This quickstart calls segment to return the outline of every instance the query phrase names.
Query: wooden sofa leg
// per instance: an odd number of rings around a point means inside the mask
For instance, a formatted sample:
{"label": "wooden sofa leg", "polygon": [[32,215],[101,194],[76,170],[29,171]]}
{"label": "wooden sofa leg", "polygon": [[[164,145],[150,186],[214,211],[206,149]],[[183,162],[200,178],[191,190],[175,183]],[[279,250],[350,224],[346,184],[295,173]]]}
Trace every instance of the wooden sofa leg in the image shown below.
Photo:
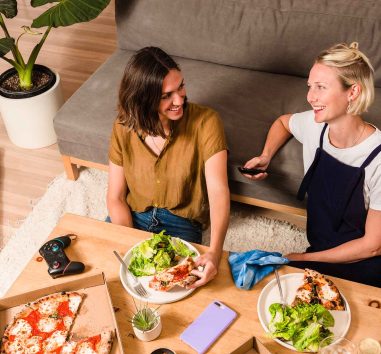
{"label": "wooden sofa leg", "polygon": [[64,164],[64,168],[68,179],[73,180],[77,180],[79,176],[79,170],[77,166],[77,165],[72,163],[71,160],[70,156],[62,155],[63,162]]}

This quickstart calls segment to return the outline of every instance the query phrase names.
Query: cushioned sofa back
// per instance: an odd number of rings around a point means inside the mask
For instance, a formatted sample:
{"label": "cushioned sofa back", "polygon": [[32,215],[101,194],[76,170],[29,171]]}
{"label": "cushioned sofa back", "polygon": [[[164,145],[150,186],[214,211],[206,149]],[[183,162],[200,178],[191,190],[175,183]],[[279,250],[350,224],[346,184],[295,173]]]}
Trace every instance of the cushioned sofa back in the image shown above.
{"label": "cushioned sofa back", "polygon": [[376,86],[381,87],[381,48],[379,36],[369,36],[369,33],[379,32],[381,24],[381,8],[378,0],[234,0],[116,0],[116,13],[119,47],[123,49],[136,50],[149,44],[161,47],[172,55],[260,71],[301,76],[307,77],[310,65],[320,50],[339,42],[347,42],[358,41],[361,49],[369,56],[376,70]]}

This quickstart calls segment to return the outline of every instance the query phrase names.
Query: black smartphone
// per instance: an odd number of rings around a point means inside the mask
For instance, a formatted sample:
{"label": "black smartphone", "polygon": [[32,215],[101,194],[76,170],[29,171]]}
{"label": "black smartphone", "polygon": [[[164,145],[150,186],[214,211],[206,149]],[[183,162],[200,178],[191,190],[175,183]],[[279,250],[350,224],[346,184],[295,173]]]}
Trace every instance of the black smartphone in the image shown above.
{"label": "black smartphone", "polygon": [[266,170],[263,170],[254,168],[250,168],[238,167],[239,172],[243,173],[241,174],[255,175],[266,172]]}

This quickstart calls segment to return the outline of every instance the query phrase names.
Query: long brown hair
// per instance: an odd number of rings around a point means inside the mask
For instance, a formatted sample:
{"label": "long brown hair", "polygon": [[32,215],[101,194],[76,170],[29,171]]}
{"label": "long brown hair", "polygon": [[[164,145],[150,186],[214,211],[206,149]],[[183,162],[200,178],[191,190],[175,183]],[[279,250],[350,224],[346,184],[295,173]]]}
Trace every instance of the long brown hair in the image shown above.
{"label": "long brown hair", "polygon": [[165,133],[159,118],[158,109],[162,94],[162,87],[164,79],[171,69],[175,69],[180,71],[178,64],[166,53],[161,49],[157,47],[146,47],[139,50],[128,62],[121,82],[119,91],[118,114],[117,118],[119,122],[136,131],[140,131],[155,136],[160,136],[165,137]]}

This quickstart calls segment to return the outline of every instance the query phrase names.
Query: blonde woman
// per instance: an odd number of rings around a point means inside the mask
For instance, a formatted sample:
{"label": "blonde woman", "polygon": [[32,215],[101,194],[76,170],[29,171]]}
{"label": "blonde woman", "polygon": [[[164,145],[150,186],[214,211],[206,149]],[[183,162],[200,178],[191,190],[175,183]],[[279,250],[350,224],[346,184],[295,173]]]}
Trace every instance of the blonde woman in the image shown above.
{"label": "blonde woman", "polygon": [[[307,267],[331,275],[375,286],[381,287],[381,132],[374,126],[364,121],[360,115],[368,109],[374,98],[373,69],[368,59],[358,48],[358,43],[336,45],[320,53],[311,69],[308,80],[308,90],[307,99],[313,110],[301,113],[281,115],[271,126],[261,155],[250,160],[245,164],[245,168],[254,168],[266,170],[273,156],[292,135],[303,144],[303,155],[305,175],[298,193],[298,198],[302,199],[308,193],[307,212],[307,235],[310,245],[305,253],[293,253],[286,256],[292,261],[290,265],[302,268]],[[254,176],[244,175],[253,180],[266,179],[267,172]]]}

